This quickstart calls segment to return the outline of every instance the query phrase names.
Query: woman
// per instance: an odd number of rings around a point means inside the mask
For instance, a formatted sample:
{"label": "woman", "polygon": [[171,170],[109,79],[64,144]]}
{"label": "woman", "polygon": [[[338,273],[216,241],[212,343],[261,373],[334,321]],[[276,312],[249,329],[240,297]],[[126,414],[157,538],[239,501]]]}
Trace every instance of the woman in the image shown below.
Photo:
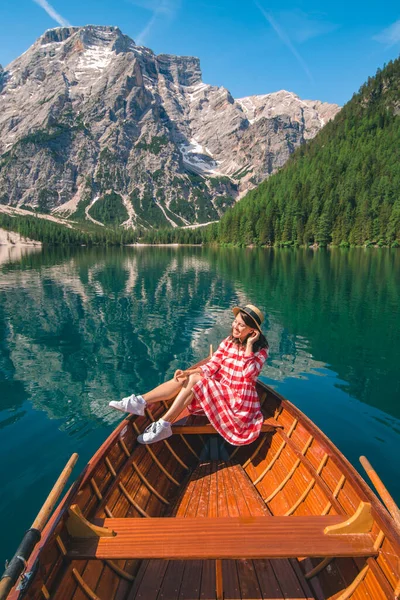
{"label": "woman", "polygon": [[205,414],[218,433],[229,443],[235,445],[244,445],[253,442],[259,435],[263,421],[260,405],[255,386],[256,379],[268,355],[268,343],[261,331],[261,325],[264,319],[262,312],[254,304],[232,308],[235,318],[232,325],[231,335],[224,340],[209,361],[200,367],[176,371],[173,379],[142,395],[132,395],[119,401],[112,401],[108,404],[115,409],[144,416],[146,405],[176,397],[174,401],[162,418],[148,426],[144,432],[136,438],[141,444],[150,444],[172,436],[171,425],[186,406],[192,414]]}

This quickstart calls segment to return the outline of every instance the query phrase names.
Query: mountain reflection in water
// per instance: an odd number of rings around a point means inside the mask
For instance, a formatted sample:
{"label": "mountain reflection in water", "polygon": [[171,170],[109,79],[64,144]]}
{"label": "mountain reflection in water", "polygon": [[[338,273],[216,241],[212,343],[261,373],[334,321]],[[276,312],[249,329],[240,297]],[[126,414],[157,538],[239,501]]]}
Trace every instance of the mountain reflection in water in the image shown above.
{"label": "mountain reflection in water", "polygon": [[[50,419],[63,419],[62,427],[77,430],[79,420],[85,428],[88,420],[116,421],[121,416],[107,408],[108,400],[121,397],[129,390],[143,390],[169,376],[181,365],[187,365],[207,355],[211,343],[215,349],[220,340],[228,334],[232,319],[231,306],[250,301],[244,291],[236,290],[233,282],[219,274],[206,257],[165,250],[141,249],[134,253],[112,252],[104,256],[93,255],[93,261],[72,258],[61,263],[27,270],[9,270],[0,280],[1,289],[8,292],[1,302],[0,314],[5,334],[3,356],[7,355],[9,372],[24,392],[15,397],[11,388],[7,405],[14,409],[28,397],[35,408],[46,411]],[[272,379],[281,380],[288,376],[297,377],[325,364],[313,359],[305,339],[290,335],[275,318],[270,317],[267,324],[272,356],[264,371]]]}

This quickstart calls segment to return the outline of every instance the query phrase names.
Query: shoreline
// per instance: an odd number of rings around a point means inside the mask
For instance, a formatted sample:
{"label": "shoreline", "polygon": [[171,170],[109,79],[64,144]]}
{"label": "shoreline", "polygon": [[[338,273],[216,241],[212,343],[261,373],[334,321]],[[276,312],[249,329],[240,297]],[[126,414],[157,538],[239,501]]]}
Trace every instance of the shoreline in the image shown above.
{"label": "shoreline", "polygon": [[13,231],[10,231],[0,228],[0,247],[5,248],[13,248],[36,247],[42,247],[42,242],[37,240],[31,240],[30,238],[26,238],[18,233]]}

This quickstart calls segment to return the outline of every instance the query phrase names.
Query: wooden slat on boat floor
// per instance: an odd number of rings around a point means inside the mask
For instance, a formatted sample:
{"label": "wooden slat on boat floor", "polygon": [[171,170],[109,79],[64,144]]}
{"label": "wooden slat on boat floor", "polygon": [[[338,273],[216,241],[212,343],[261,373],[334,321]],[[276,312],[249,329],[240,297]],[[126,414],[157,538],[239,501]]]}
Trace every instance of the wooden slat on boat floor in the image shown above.
{"label": "wooden slat on boat floor", "polygon": [[[209,463],[202,463],[195,470],[171,511],[170,515],[179,518],[202,517],[221,517],[266,516],[270,514],[261,497],[240,465],[216,461]],[[309,587],[300,570],[293,567],[289,560],[242,560],[222,560],[225,600],[254,599],[278,599],[314,600]],[[144,560],[127,600],[188,600],[211,600],[215,598],[215,561],[178,561]]]}

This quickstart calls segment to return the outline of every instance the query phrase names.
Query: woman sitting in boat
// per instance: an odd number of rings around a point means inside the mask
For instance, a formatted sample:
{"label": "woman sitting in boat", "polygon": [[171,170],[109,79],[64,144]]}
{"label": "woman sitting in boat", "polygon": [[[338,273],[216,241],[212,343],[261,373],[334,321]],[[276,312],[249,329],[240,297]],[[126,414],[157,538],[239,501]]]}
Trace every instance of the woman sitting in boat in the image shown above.
{"label": "woman sitting in boat", "polygon": [[250,304],[243,307],[236,307],[232,309],[235,316],[232,326],[231,335],[224,339],[210,360],[200,367],[176,371],[173,379],[140,396],[133,394],[119,401],[111,401],[108,405],[121,411],[143,416],[147,405],[177,397],[162,418],[148,426],[137,439],[141,444],[151,444],[169,437],[173,434],[171,426],[186,406],[191,414],[205,414],[218,433],[229,443],[236,446],[250,444],[259,436],[263,420],[255,385],[257,377],[268,355],[268,343],[261,330],[261,325],[264,319],[262,312],[255,306]]}

